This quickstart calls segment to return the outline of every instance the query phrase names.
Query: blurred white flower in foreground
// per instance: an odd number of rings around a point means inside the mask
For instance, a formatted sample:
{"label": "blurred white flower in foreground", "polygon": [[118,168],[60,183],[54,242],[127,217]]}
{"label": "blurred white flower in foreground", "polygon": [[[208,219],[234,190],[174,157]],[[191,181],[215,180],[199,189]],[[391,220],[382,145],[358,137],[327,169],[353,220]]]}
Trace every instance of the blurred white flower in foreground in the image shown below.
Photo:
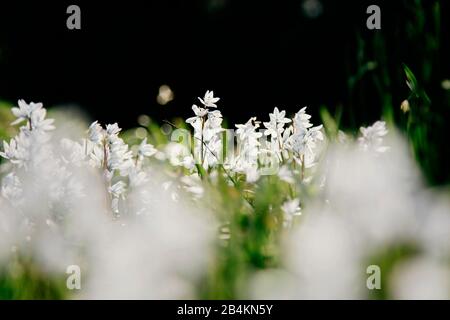
{"label": "blurred white flower in foreground", "polygon": [[396,266],[389,280],[391,290],[395,299],[428,300],[448,300],[450,297],[450,270],[447,266],[425,256],[420,258],[405,261]]}
{"label": "blurred white flower in foreground", "polygon": [[[366,298],[372,296],[366,285],[367,265],[381,265],[386,294],[395,298],[449,298],[450,218],[450,203],[445,195],[426,189],[405,143],[381,121],[360,130],[361,134],[357,140],[340,132],[337,144],[326,142],[321,125],[314,127],[304,107],[291,119],[286,117],[286,111],[275,108],[263,134],[258,131],[260,124],[254,116],[245,123],[236,125],[237,146],[222,160],[223,142],[222,114],[216,109],[219,99],[207,90],[201,107],[193,106],[195,116],[186,120],[194,129],[194,146],[171,142],[159,151],[147,142],[146,130],[133,149],[123,140],[117,123],[102,126],[97,121],[82,129],[72,125],[74,117],[62,117],[56,128],[41,104],[19,102],[19,107],[13,109],[17,124],[25,122],[16,137],[2,144],[0,156],[7,160],[1,165],[0,220],[0,262],[8,263],[12,256],[26,256],[35,266],[52,275],[64,273],[68,265],[78,264],[86,276],[80,297],[106,299],[121,298],[172,299],[197,297],[199,285],[209,274],[208,265],[219,225],[204,207],[221,213],[222,207],[217,200],[213,188],[223,181],[234,195],[242,212],[250,216],[262,213],[251,209],[266,181],[280,185],[279,202],[269,203],[265,213],[280,212],[284,217],[273,216],[273,224],[293,227],[282,228],[281,267],[257,272],[250,280],[250,298],[323,298],[327,299]],[[403,246],[414,247],[416,251],[386,267],[382,255]],[[272,154],[281,168],[264,181],[259,167],[264,166],[264,154]],[[151,160],[152,155],[173,165],[160,167]],[[235,228],[230,228],[229,239],[235,237]],[[250,194],[249,198],[238,198],[241,193]]]}
{"label": "blurred white flower in foreground", "polygon": [[[140,215],[128,217],[121,222],[126,225],[116,224],[107,224],[105,228],[104,237],[96,237],[97,245],[90,264],[89,273],[89,281],[86,287],[85,298],[104,299],[190,299],[196,296],[195,290],[206,271],[207,263],[212,249],[211,245],[213,237],[214,223],[209,214],[199,208],[190,207],[183,198],[173,201],[169,192],[161,188],[162,177],[153,172],[150,180],[137,189],[131,192],[129,206],[140,210]],[[148,191],[142,194],[142,190]]]}
{"label": "blurred white flower in foreground", "polygon": [[[384,143],[389,146],[389,152],[375,155],[361,150],[360,144],[331,145],[322,169],[328,176],[320,196],[302,210],[303,218],[296,230],[285,242],[284,267],[282,272],[262,271],[251,281],[252,293],[251,298],[262,299],[294,298],[307,299],[353,299],[368,298],[371,293],[366,286],[366,268],[370,265],[382,265],[382,257],[376,254],[401,245],[413,245],[422,249],[414,259],[409,258],[399,263],[392,274],[381,268],[381,277],[389,277],[387,292],[391,298],[450,299],[450,276],[448,266],[450,230],[449,202],[435,201],[436,197],[425,190],[421,182],[419,173],[408,151],[407,145],[393,133]],[[380,151],[380,137],[386,134],[384,126],[379,124],[368,131],[364,130],[365,141],[375,139],[375,151]],[[281,275],[278,282],[271,278]]]}
{"label": "blurred white flower in foreground", "polygon": [[376,121],[373,125],[366,128],[362,127],[360,129],[362,136],[358,138],[358,141],[363,150],[372,150],[378,152],[385,152],[389,148],[383,145],[383,137],[387,135],[388,131],[387,131],[385,122],[381,121]]}
{"label": "blurred white flower in foreground", "polygon": [[[84,277],[80,297],[102,299],[120,298],[129,299],[162,299],[193,298],[209,259],[215,224],[213,219],[201,206],[191,207],[192,203],[179,192],[176,200],[160,186],[168,179],[149,164],[144,169],[137,165],[143,157],[149,157],[155,153],[155,149],[144,138],[136,155],[130,151],[128,146],[119,136],[120,129],[117,124],[109,125],[104,129],[96,121],[90,126],[86,139],[82,131],[68,131],[74,119],[61,117],[61,130],[50,135],[44,140],[34,137],[49,129],[49,124],[41,114],[37,118],[42,125],[31,125],[34,113],[43,110],[41,105],[28,107],[20,102],[22,110],[15,113],[28,122],[20,130],[20,134],[8,144],[1,156],[9,159],[10,163],[2,165],[2,172],[7,171],[2,180],[0,202],[0,263],[6,263],[18,255],[25,258],[41,271],[50,276],[64,275],[68,265],[80,265]],[[27,157],[18,158],[18,148],[26,149]]]}

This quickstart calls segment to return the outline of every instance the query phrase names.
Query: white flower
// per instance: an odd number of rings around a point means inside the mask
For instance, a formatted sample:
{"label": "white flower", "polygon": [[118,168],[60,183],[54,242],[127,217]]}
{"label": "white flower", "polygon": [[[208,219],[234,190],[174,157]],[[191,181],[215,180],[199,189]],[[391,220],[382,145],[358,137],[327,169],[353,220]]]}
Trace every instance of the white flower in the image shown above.
{"label": "white flower", "polygon": [[205,94],[204,98],[198,98],[202,104],[206,107],[216,108],[217,106],[218,105],[214,104],[220,100],[220,98],[215,98],[214,95],[213,91],[207,91]]}
{"label": "white flower", "polygon": [[150,157],[154,155],[157,151],[151,144],[147,144],[147,138],[144,138],[139,146],[138,151],[138,156],[141,158],[146,157]]}
{"label": "white flower", "polygon": [[237,129],[236,133],[241,141],[243,141],[247,139],[250,140],[255,140],[259,139],[262,135],[263,134],[255,130],[259,128],[260,124],[261,123],[256,121],[256,117],[252,117],[244,124],[237,124],[235,125]]}
{"label": "white flower", "polygon": [[[203,142],[207,144],[206,145],[203,150],[204,156],[204,161],[203,166],[206,170],[209,167],[213,167],[219,163],[222,155],[223,150],[221,137],[219,135],[215,134],[210,138],[206,141]],[[198,147],[202,144],[200,143],[199,142]]]}
{"label": "white flower", "polygon": [[207,120],[205,124],[207,129],[213,130],[215,129],[219,129],[219,131],[222,131],[221,125],[223,120],[221,112],[219,110],[215,110],[213,111],[209,111]]}
{"label": "white flower", "polygon": [[118,170],[122,176],[125,176],[130,168],[132,168],[134,164],[132,160],[132,151],[130,151],[128,145],[125,144],[122,139],[118,138],[114,143],[110,144],[110,147],[107,162],[107,166],[109,171]]}
{"label": "white flower", "polygon": [[316,140],[323,140],[323,135],[321,131],[323,125],[319,125],[321,126],[314,127],[308,130],[301,131],[293,134],[288,140],[287,146],[297,155],[301,156],[307,153],[314,154],[314,150],[313,150],[316,146]]}
{"label": "white flower", "polygon": [[295,199],[284,202],[281,208],[285,215],[286,220],[292,220],[293,216],[301,215],[300,206],[300,200],[297,198],[295,198]]}
{"label": "white flower", "polygon": [[15,158],[16,154],[16,148],[17,148],[15,139],[11,139],[9,145],[7,141],[3,141],[3,147],[4,151],[2,152],[0,152],[0,156],[6,159],[11,160]]}
{"label": "white flower", "polygon": [[27,127],[24,126],[19,129],[23,132],[27,132],[29,134],[34,133],[36,139],[38,139],[42,142],[48,139],[47,135],[44,133],[54,129],[53,123],[54,119],[46,119],[46,111],[43,107],[42,103],[32,103],[28,104],[23,100],[19,100],[18,103],[19,107],[12,108],[12,113],[18,118],[11,124],[14,125],[20,123],[23,121],[27,121]]}
{"label": "white flower", "polygon": [[174,166],[182,166],[185,158],[186,157],[190,155],[190,151],[189,150],[185,145],[178,143],[173,142],[168,144],[165,148],[165,152],[170,163]]}
{"label": "white flower", "polygon": [[119,181],[110,187],[108,191],[115,197],[119,197],[123,194],[124,194],[126,190],[126,186],[125,182],[121,181]]}
{"label": "white flower", "polygon": [[[194,104],[192,108],[196,116],[187,119],[185,122],[191,124],[194,129],[194,151],[195,159],[199,161],[203,166],[206,169],[217,164],[222,154],[222,140],[220,134],[224,130],[221,126],[223,120],[221,112],[219,110],[209,111],[208,109],[199,107]],[[218,101],[218,98],[213,98],[213,92],[208,91],[205,95],[205,99],[200,99],[205,106],[206,107],[217,107],[214,103]],[[179,159],[177,162],[181,165],[184,159]]]}
{"label": "white flower", "polygon": [[199,122],[208,114],[208,110],[204,108],[198,107],[198,106],[194,104],[192,107],[192,109],[194,112],[195,116],[187,119],[186,122],[190,124],[195,128],[197,122]]}
{"label": "white flower", "polygon": [[287,137],[284,145],[286,149],[291,151],[293,153],[294,159],[298,163],[307,167],[314,165],[314,161],[316,157],[316,153],[317,141],[322,141],[324,138],[322,131],[322,125],[313,127],[309,120],[312,117],[306,113],[306,106],[294,115],[294,123],[291,129],[293,134]]}
{"label": "white flower", "polygon": [[264,131],[264,135],[268,136],[272,136],[276,140],[283,131],[284,130],[283,127],[279,126],[278,125],[275,121],[271,121],[269,122],[265,122],[263,123],[266,128],[266,131]]}
{"label": "white flower", "polygon": [[53,126],[54,119],[45,119],[46,117],[46,109],[42,108],[38,108],[31,113],[30,122],[30,123],[32,130],[42,131],[43,132],[52,130],[56,127]]}
{"label": "white flower", "polygon": [[[106,134],[107,146],[100,146],[94,147],[93,151],[94,155],[91,154],[91,158],[97,167],[99,163],[99,160],[103,160],[103,166],[104,164],[104,158],[106,155],[106,169],[113,174],[115,170],[118,170],[122,176],[127,175],[129,171],[134,165],[133,159],[133,154],[129,147],[118,135],[121,130],[116,123],[112,124],[108,124],[106,127]],[[101,149],[103,149],[103,155],[101,155]],[[93,128],[97,127],[94,122]],[[95,128],[93,132],[97,131]]]}
{"label": "white flower", "polygon": [[303,131],[294,134],[290,136],[287,142],[286,146],[287,146],[289,150],[293,151],[295,155],[299,156],[304,154],[306,150],[307,136],[307,131]]}
{"label": "white flower", "polygon": [[256,121],[256,117],[252,117],[244,124],[236,124],[237,129],[236,131],[238,139],[237,150],[237,156],[233,159],[228,159],[227,164],[233,171],[246,174],[246,181],[252,183],[256,182],[259,178],[260,174],[258,170],[258,160],[260,144],[259,140],[263,134],[256,131],[259,127],[260,123]]}
{"label": "white flower", "polygon": [[106,133],[109,135],[118,135],[121,130],[121,128],[119,128],[117,123],[113,123],[115,124],[108,124],[106,127]]}
{"label": "white flower", "polygon": [[383,137],[387,135],[388,131],[386,128],[386,123],[383,121],[376,121],[373,125],[366,128],[362,127],[360,129],[361,135],[358,140],[360,147],[364,150],[372,150],[377,152],[382,153],[388,150],[389,148],[383,145]]}
{"label": "white flower", "polygon": [[324,138],[322,131],[323,125],[318,125],[320,126],[316,126],[309,129],[308,132],[309,138],[313,140],[314,141],[318,141],[318,140],[322,141]]}
{"label": "white flower", "polygon": [[302,130],[307,129],[313,126],[310,122],[309,120],[311,117],[311,115],[306,114],[306,108],[308,107],[305,107],[295,114],[294,119],[294,126],[295,130]]}
{"label": "white flower", "polygon": [[104,131],[100,124],[99,125],[98,121],[94,121],[90,126],[88,130],[88,137],[89,141],[93,142],[93,143],[97,144],[103,141],[104,135]]}
{"label": "white flower", "polygon": [[274,112],[270,114],[269,115],[271,121],[274,121],[280,124],[290,123],[291,121],[291,120],[285,117],[286,113],[286,111],[279,111],[277,107],[275,107],[274,110]]}
{"label": "white flower", "polygon": [[17,165],[20,167],[26,166],[27,163],[30,159],[30,150],[32,146],[30,136],[30,132],[25,130],[21,130],[15,138],[11,139],[9,145],[5,140],[3,143],[4,148],[4,152],[0,152],[0,156],[7,159],[12,163]]}
{"label": "white flower", "polygon": [[14,125],[19,123],[25,120],[30,120],[34,112],[42,108],[44,104],[40,103],[36,103],[30,102],[32,103],[28,104],[23,100],[22,99],[18,101],[18,106],[20,107],[15,107],[11,109],[12,112],[17,119],[13,122],[10,124]]}
{"label": "white flower", "polygon": [[284,125],[291,122],[291,120],[287,118],[285,118],[286,112],[284,110],[280,112],[278,108],[274,107],[274,112],[269,114],[270,120],[269,122],[265,122],[263,123],[267,130],[266,130],[264,134],[276,138],[284,131]]}
{"label": "white flower", "polygon": [[104,147],[100,145],[95,145],[90,154],[90,164],[94,167],[99,168],[103,165],[104,159]]}
{"label": "white flower", "polygon": [[112,144],[116,142],[119,138],[118,136],[121,130],[121,128],[119,128],[117,123],[113,123],[115,124],[108,124],[106,127],[106,136],[108,143]]}

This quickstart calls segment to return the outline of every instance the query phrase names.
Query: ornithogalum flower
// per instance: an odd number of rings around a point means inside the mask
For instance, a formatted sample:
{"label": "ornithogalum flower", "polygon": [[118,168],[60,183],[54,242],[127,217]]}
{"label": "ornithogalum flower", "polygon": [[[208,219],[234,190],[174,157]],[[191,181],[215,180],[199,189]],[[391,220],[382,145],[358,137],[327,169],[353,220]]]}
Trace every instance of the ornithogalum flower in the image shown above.
{"label": "ornithogalum flower", "polygon": [[220,98],[214,97],[214,92],[212,91],[207,91],[204,96],[203,99],[199,97],[200,102],[206,107],[215,108],[217,107],[216,103],[220,100]]}
{"label": "ornithogalum flower", "polygon": [[386,128],[386,123],[383,121],[376,121],[373,125],[366,128],[364,127],[360,128],[361,135],[358,139],[360,146],[363,150],[371,150],[377,152],[382,153],[388,150],[388,146],[383,146],[383,137],[387,135],[388,131]]}

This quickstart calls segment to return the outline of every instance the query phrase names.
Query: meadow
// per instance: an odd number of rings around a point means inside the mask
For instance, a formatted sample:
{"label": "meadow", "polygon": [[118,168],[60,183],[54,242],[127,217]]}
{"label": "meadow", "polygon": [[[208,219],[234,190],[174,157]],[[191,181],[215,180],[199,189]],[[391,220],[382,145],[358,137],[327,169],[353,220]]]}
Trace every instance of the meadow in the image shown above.
{"label": "meadow", "polygon": [[[348,61],[347,101],[344,106],[323,106],[315,113],[307,107],[286,106],[231,124],[220,113],[227,108],[216,91],[192,92],[191,117],[156,121],[143,113],[134,128],[121,129],[119,121],[107,124],[91,121],[78,110],[54,107],[46,108],[45,103],[20,100],[0,103],[0,299],[450,299],[450,196],[447,186],[450,180],[450,173],[446,130],[450,112],[450,90],[447,58],[442,56],[443,45],[440,1],[425,5],[420,1],[409,1],[407,21],[398,21],[395,40],[380,32],[365,36],[357,33],[355,59]],[[378,105],[378,119],[368,119],[368,106]]]}

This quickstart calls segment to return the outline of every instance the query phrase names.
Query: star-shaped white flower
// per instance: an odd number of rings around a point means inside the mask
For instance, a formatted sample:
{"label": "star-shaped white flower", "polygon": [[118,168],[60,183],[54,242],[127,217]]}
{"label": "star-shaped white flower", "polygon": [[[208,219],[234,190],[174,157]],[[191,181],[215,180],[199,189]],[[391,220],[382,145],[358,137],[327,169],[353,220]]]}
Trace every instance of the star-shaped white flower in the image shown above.
{"label": "star-shaped white flower", "polygon": [[217,107],[216,103],[221,99],[219,98],[214,97],[214,92],[208,90],[205,94],[203,99],[199,97],[200,102],[206,107],[215,108]]}
{"label": "star-shaped white flower", "polygon": [[383,145],[383,137],[387,135],[388,131],[386,128],[386,123],[383,121],[376,121],[373,125],[366,128],[362,127],[360,129],[361,135],[358,139],[360,146],[363,150],[372,150],[381,153],[386,151],[390,148]]}
{"label": "star-shaped white flower", "polygon": [[208,114],[208,110],[204,108],[198,107],[198,106],[194,104],[192,107],[192,109],[194,112],[195,116],[193,117],[188,118],[186,121],[186,123],[188,123],[192,125],[199,119],[200,119],[204,117]]}
{"label": "star-shaped white flower", "polygon": [[311,115],[310,115],[306,113],[306,108],[308,107],[305,107],[295,114],[294,119],[294,126],[296,130],[303,130],[311,127],[312,125],[312,123],[310,123]]}
{"label": "star-shaped white flower", "polygon": [[126,190],[126,184],[122,181],[120,181],[109,187],[109,191],[114,197],[118,197],[123,194]]}
{"label": "star-shaped white flower", "polygon": [[0,152],[0,156],[6,159],[10,160],[14,158],[16,154],[16,151],[17,147],[15,139],[11,139],[9,145],[7,141],[3,141],[3,147],[4,151],[2,152]]}
{"label": "star-shaped white flower", "polygon": [[263,133],[267,136],[272,136],[276,138],[284,131],[284,125],[291,122],[291,119],[289,119],[285,117],[286,113],[286,111],[281,111],[276,107],[275,106],[274,111],[274,112],[269,114],[270,120],[269,122],[265,122],[263,123],[267,130]]}
{"label": "star-shaped white flower", "polygon": [[41,132],[48,131],[55,129],[53,125],[54,119],[46,119],[46,109],[40,108],[32,112],[31,115],[30,120],[31,126],[33,130],[40,130]]}
{"label": "star-shaped white flower", "polygon": [[100,124],[99,125],[98,121],[94,121],[89,127],[88,132],[88,137],[90,141],[97,144],[101,142],[103,140],[104,136],[104,131]]}
{"label": "star-shaped white flower", "polygon": [[13,115],[18,118],[13,122],[10,124],[14,125],[22,122],[22,121],[31,119],[33,113],[43,107],[43,103],[35,103],[31,102],[30,104],[27,104],[24,100],[20,99],[22,100],[18,100],[18,107],[19,108],[15,107],[11,109]]}

